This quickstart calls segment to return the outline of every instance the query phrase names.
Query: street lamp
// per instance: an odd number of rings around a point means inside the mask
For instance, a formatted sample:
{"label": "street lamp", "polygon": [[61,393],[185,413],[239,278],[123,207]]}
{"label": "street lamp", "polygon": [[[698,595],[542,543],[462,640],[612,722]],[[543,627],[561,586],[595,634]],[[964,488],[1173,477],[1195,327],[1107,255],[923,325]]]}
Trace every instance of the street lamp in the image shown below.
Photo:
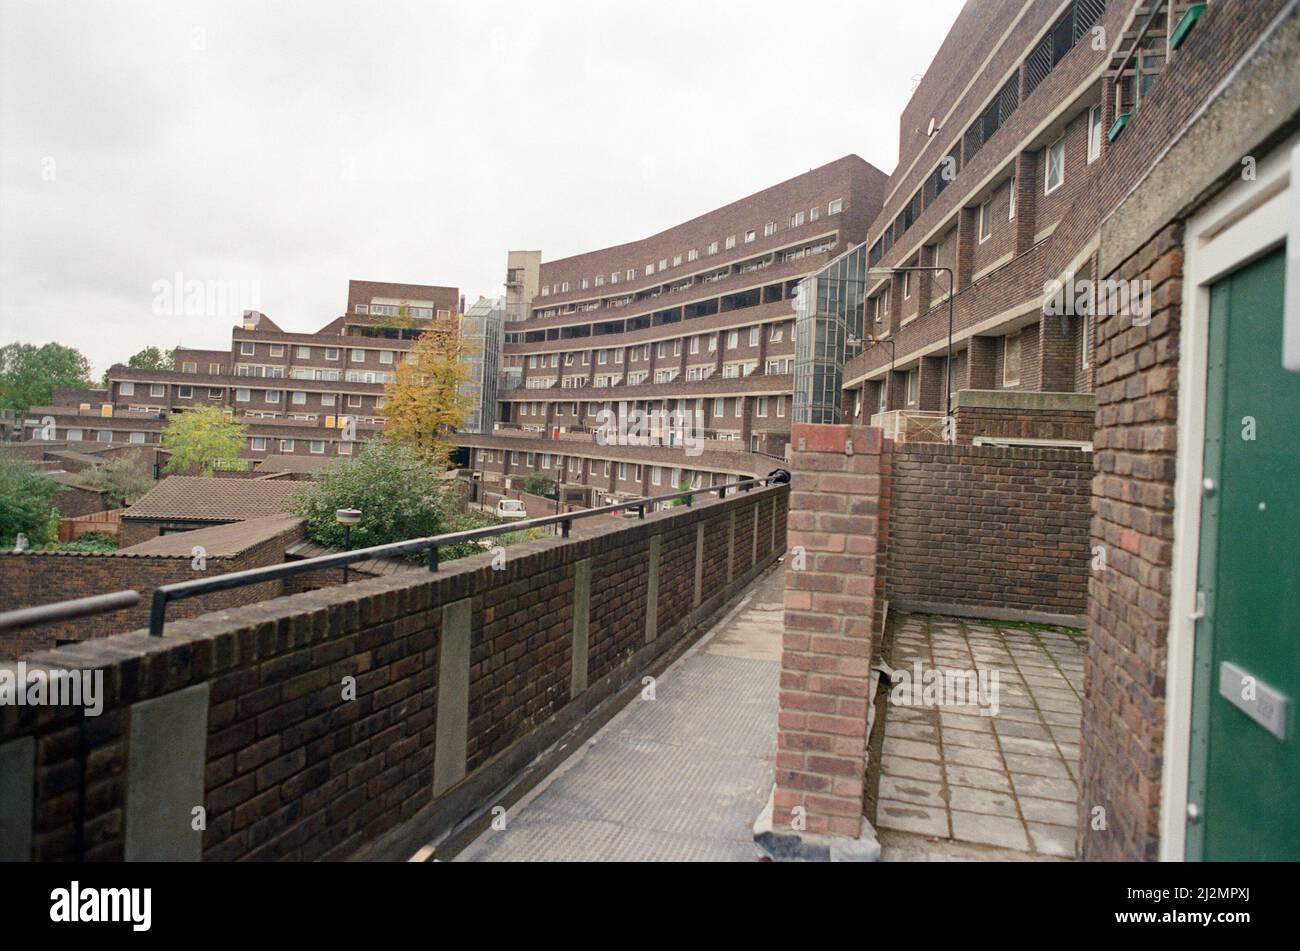
{"label": "street lamp", "polygon": [[949,419],[952,415],[952,397],[950,387],[952,372],[952,342],[954,327],[955,277],[953,269],[943,266],[918,266],[916,267],[869,268],[867,272],[886,273],[892,275],[911,272],[922,273],[945,272],[949,280],[948,309],[947,369],[944,382],[946,414]]}
{"label": "street lamp", "polygon": [[[350,539],[351,527],[360,522],[362,514],[358,509],[337,509],[336,514],[336,523],[344,527],[345,549],[350,550]],[[343,583],[347,584],[349,580],[349,565],[345,563],[343,567]]]}

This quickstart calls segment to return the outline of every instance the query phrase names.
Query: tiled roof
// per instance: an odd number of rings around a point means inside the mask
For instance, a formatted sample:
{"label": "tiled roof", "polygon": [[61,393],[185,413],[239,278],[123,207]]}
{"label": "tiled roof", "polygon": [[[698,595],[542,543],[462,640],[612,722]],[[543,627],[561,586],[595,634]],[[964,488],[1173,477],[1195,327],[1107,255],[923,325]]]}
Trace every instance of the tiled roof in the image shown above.
{"label": "tiled roof", "polygon": [[338,461],[338,457],[292,455],[288,454],[273,454],[265,457],[257,467],[257,472],[268,473],[314,473]]}
{"label": "tiled roof", "polygon": [[123,518],[173,519],[220,522],[239,521],[287,512],[292,497],[302,490],[302,484],[277,480],[261,480],[172,476],[163,480],[123,513]]}

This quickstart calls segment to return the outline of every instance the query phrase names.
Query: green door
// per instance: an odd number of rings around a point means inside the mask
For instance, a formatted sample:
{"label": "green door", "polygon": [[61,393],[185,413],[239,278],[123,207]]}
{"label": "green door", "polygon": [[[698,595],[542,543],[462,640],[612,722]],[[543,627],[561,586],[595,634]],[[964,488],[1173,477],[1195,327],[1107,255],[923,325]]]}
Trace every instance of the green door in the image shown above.
{"label": "green door", "polygon": [[1187,847],[1189,860],[1300,859],[1300,744],[1296,703],[1300,696],[1300,376],[1281,367],[1285,256],[1281,249],[1245,267],[1212,287],[1198,590],[1204,595],[1203,615],[1197,626]]}

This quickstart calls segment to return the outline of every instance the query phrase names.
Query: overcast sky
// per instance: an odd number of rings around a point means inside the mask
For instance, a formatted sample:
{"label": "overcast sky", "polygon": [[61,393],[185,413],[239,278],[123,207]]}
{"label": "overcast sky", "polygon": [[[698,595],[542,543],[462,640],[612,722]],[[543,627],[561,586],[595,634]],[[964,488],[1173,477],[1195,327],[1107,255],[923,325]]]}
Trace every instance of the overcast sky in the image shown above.
{"label": "overcast sky", "polygon": [[171,310],[156,299],[160,281],[235,282],[286,330],[312,332],[344,310],[348,278],[454,285],[469,299],[502,293],[507,249],[539,248],[547,260],[637,239],[853,152],[889,173],[897,162],[898,115],[960,9],[962,0],[661,0],[655,4],[597,0],[346,0],[165,0],[0,0],[0,343],[57,341],[81,348],[99,372],[147,345],[228,348],[231,317]]}

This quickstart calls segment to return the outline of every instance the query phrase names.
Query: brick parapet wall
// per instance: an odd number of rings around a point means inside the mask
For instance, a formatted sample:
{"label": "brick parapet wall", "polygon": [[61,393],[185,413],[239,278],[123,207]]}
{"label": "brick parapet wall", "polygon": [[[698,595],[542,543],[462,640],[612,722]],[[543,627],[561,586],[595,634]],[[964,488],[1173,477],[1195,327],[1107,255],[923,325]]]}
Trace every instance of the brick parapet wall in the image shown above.
{"label": "brick parapet wall", "polygon": [[1036,439],[1087,442],[1092,440],[1096,412],[1085,410],[1048,409],[1044,410],[1026,409],[1011,410],[991,407],[960,407],[954,412],[957,442],[970,445],[976,437],[1011,439]]}
{"label": "brick parapet wall", "polygon": [[865,743],[871,660],[881,611],[878,576],[881,490],[886,444],[879,429],[846,426],[796,425],[792,433],[792,495],[786,578],[785,610],[773,823],[777,829],[802,828],[808,832],[858,837],[862,821]]}
{"label": "brick parapet wall", "polygon": [[[203,690],[206,752],[199,762],[208,827],[197,844],[186,828],[161,830],[199,850],[203,859],[343,859],[363,850],[380,857],[403,857],[482,803],[487,782],[504,783],[537,752],[561,737],[565,724],[623,685],[636,684],[653,661],[675,648],[735,599],[780,554],[790,489],[776,486],[649,515],[641,522],[603,527],[580,539],[546,539],[512,546],[503,571],[492,570],[490,554],[457,560],[435,574],[403,574],[287,597],[169,624],[163,639],[137,631],[37,655],[31,662],[104,671],[107,708],[96,718],[63,707],[0,707],[0,744],[33,737],[33,859],[121,859],[128,851],[131,832],[124,819],[134,789],[128,768],[133,718],[143,702]],[[579,601],[586,609],[586,667],[574,668]],[[443,689],[460,662],[463,696]],[[356,699],[341,699],[344,677],[355,677]],[[656,578],[654,618],[647,615],[650,577]],[[448,625],[456,615],[469,618],[463,629]]]}
{"label": "brick parapet wall", "polygon": [[931,606],[940,609],[958,606],[981,611],[1008,611],[1080,617],[1086,613],[1089,554],[1090,486],[1093,465],[1089,455],[1075,451],[912,443],[893,448],[889,535],[889,599],[912,607]]}

